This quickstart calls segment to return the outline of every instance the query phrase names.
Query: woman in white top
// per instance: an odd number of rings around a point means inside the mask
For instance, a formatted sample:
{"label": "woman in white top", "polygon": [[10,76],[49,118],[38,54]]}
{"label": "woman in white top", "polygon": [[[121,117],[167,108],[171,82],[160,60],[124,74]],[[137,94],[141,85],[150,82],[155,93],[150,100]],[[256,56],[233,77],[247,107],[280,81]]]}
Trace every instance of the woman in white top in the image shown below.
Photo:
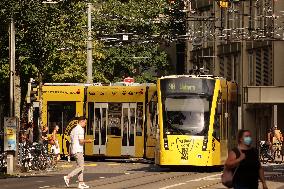
{"label": "woman in white top", "polygon": [[59,127],[57,124],[54,128],[53,132],[52,133],[52,138],[54,141],[54,143],[51,147],[51,151],[55,156],[55,161],[57,162],[60,158],[60,149],[58,140],[56,136],[57,133],[59,129]]}

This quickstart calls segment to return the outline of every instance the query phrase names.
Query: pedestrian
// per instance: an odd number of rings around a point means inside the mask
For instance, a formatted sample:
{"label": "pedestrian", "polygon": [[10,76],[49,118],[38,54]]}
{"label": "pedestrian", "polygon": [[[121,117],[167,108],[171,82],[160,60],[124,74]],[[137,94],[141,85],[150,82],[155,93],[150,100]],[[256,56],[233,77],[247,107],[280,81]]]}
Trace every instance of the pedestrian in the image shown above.
{"label": "pedestrian", "polygon": [[43,148],[46,153],[48,152],[48,135],[47,137],[48,133],[48,126],[44,126],[42,130],[42,142]]}
{"label": "pedestrian", "polygon": [[30,146],[31,145],[33,144],[33,124],[34,123],[30,122],[28,123],[28,127],[25,133],[26,139],[26,140]]}
{"label": "pedestrian", "polygon": [[52,133],[52,140],[54,141],[54,145],[53,143],[51,147],[51,152],[53,153],[54,157],[54,163],[57,164],[57,162],[60,158],[60,151],[59,142],[56,136],[58,132],[59,128],[58,124],[57,126],[56,124]]}
{"label": "pedestrian", "polygon": [[71,137],[71,152],[74,156],[77,164],[76,170],[75,168],[71,173],[66,176],[64,176],[64,180],[67,187],[69,186],[70,180],[70,179],[76,175],[78,175],[78,179],[79,183],[78,188],[82,189],[89,188],[89,186],[84,183],[83,175],[84,167],[84,143],[90,143],[94,140],[88,139],[90,140],[87,140],[84,138],[85,134],[84,129],[86,125],[86,118],[82,116],[78,118],[78,123],[76,127],[72,129],[70,137]]}
{"label": "pedestrian", "polygon": [[42,141],[44,145],[47,145],[48,143],[48,135],[47,137],[48,131],[48,127],[46,126],[44,126],[42,130]]}
{"label": "pedestrian", "polygon": [[252,145],[252,138],[250,130],[240,130],[237,137],[238,141],[238,146],[230,151],[227,159],[225,163],[226,167],[234,170],[235,172],[233,180],[233,189],[258,189],[258,179],[262,182],[263,189],[268,189],[264,177],[264,172],[259,159],[258,152]]}

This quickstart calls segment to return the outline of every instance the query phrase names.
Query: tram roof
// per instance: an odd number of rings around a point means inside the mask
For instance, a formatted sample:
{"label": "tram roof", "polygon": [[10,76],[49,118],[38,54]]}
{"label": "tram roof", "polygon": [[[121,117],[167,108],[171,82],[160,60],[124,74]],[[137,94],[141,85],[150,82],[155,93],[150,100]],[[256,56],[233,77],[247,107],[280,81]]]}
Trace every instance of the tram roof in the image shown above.
{"label": "tram roof", "polygon": [[185,77],[192,78],[199,78],[214,79],[225,79],[225,78],[217,76],[211,75],[171,75],[167,76],[164,76],[159,79],[175,78],[181,78]]}
{"label": "tram roof", "polygon": [[92,86],[152,86],[156,84],[152,83],[129,83],[121,82],[118,82],[114,83],[105,84],[101,83],[94,83],[90,84],[86,83],[44,83],[44,86],[85,86],[83,87]]}

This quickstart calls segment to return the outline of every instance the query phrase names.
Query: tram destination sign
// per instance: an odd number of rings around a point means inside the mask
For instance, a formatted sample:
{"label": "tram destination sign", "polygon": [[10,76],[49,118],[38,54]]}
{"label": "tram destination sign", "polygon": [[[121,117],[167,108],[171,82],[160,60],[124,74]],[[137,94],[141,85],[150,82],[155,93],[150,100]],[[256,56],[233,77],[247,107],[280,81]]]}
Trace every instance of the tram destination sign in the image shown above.
{"label": "tram destination sign", "polygon": [[213,95],[214,90],[215,80],[211,79],[190,78],[186,77],[183,77],[181,78],[170,78],[162,79],[160,80],[161,86],[161,90],[166,94],[184,94],[188,93],[201,94],[206,94]]}

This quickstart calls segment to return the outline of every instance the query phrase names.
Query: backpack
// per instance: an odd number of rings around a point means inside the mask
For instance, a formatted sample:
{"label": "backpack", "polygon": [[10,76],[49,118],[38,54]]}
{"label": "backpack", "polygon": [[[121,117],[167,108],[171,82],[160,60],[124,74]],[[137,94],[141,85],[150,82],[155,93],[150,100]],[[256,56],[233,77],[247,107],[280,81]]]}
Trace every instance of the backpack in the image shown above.
{"label": "backpack", "polygon": [[[235,169],[226,168],[228,167],[224,166],[223,174],[221,176],[221,180],[223,185],[229,188],[232,188],[233,186],[233,182],[234,176],[238,168],[237,166]],[[236,155],[236,158],[239,158],[241,154],[238,148],[234,148],[233,150]]]}

